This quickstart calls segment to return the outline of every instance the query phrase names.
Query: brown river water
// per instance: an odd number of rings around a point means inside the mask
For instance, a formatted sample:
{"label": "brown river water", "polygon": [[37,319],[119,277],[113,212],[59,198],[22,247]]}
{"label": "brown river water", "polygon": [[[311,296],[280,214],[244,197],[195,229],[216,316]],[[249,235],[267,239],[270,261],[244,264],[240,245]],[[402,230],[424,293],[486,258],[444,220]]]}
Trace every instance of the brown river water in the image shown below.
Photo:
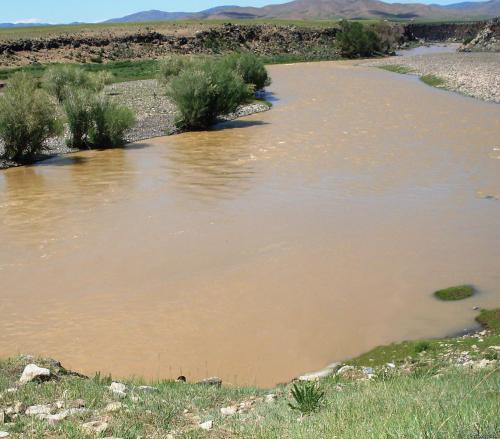
{"label": "brown river water", "polygon": [[[190,379],[216,375],[231,383],[267,386],[363,352],[379,344],[410,338],[442,336],[474,326],[474,306],[489,307],[500,305],[500,198],[500,151],[500,106],[429,87],[414,78],[366,67],[329,62],[272,66],[274,109],[229,123],[216,130],[165,137],[113,150],[83,152],[0,173],[0,357],[26,352],[53,356],[68,367],[90,374],[99,371],[118,377],[134,375],[154,379],[185,375]],[[481,292],[474,298],[454,303],[441,303],[432,297],[433,290],[461,283],[473,283]]]}

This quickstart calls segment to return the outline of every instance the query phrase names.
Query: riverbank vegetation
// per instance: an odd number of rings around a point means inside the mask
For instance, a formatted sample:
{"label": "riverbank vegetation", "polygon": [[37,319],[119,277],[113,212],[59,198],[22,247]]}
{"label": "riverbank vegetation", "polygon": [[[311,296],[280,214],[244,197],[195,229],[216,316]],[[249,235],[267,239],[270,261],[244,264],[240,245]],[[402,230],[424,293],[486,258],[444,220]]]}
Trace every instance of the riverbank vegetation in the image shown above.
{"label": "riverbank vegetation", "polygon": [[[64,370],[57,362],[30,357],[22,357],[0,361],[0,417],[4,422],[0,428],[12,437],[60,437],[71,438],[100,437],[135,438],[139,436],[155,438],[307,438],[330,437],[353,438],[446,438],[490,436],[498,433],[500,426],[497,414],[499,377],[498,360],[500,345],[500,309],[481,311],[478,320],[484,325],[484,329],[466,336],[397,343],[377,348],[332,369],[330,376],[312,384],[300,381],[270,389],[222,385],[216,380],[194,383],[179,381],[155,381],[146,386],[143,380],[134,379],[112,384],[112,378],[98,374],[89,379]],[[44,375],[22,386],[18,380],[29,362],[50,370],[50,376]]]}

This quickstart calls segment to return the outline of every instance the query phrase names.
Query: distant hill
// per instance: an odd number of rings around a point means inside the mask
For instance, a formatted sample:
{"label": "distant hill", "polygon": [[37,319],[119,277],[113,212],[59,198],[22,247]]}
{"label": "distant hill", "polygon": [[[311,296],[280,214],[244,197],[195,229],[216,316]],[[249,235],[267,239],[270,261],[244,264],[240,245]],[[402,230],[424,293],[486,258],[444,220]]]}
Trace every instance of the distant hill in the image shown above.
{"label": "distant hill", "polygon": [[245,18],[249,19],[258,18],[294,19],[326,19],[343,18],[354,19],[358,18],[401,19],[424,18],[456,18],[493,17],[500,16],[500,0],[492,0],[481,2],[465,2],[443,6],[414,3],[403,4],[399,3],[388,3],[378,0],[296,0],[286,3],[266,6],[261,8],[253,7],[223,6],[194,13],[153,11],[141,12],[117,19],[109,20],[109,22],[129,22],[152,21],[184,19],[232,19]]}
{"label": "distant hill", "polygon": [[46,23],[0,23],[0,28],[23,28],[27,27],[44,26],[50,26],[50,24]]}

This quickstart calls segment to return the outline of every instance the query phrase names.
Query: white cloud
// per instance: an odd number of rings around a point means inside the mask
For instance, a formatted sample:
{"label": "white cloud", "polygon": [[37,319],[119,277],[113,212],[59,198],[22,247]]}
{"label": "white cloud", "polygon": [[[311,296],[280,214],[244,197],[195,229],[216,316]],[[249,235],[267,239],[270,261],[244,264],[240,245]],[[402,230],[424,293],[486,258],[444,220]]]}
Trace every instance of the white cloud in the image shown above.
{"label": "white cloud", "polygon": [[29,18],[25,19],[20,19],[13,22],[16,24],[31,24],[40,23],[44,20],[37,18]]}

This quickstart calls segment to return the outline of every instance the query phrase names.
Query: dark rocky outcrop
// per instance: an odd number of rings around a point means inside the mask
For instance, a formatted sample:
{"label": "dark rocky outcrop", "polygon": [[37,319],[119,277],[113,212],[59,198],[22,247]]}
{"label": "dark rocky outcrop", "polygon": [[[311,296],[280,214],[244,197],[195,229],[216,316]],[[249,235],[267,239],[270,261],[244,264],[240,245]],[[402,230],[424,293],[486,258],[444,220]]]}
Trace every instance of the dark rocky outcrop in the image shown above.
{"label": "dark rocky outcrop", "polygon": [[470,41],[465,43],[460,49],[462,51],[477,51],[500,52],[500,18],[496,18],[485,24],[483,28],[479,30],[475,37]]}
{"label": "dark rocky outcrop", "polygon": [[479,22],[455,23],[412,23],[405,26],[405,36],[408,41],[423,40],[430,42],[456,41],[461,42],[473,38],[485,25],[486,21],[477,21]]}

